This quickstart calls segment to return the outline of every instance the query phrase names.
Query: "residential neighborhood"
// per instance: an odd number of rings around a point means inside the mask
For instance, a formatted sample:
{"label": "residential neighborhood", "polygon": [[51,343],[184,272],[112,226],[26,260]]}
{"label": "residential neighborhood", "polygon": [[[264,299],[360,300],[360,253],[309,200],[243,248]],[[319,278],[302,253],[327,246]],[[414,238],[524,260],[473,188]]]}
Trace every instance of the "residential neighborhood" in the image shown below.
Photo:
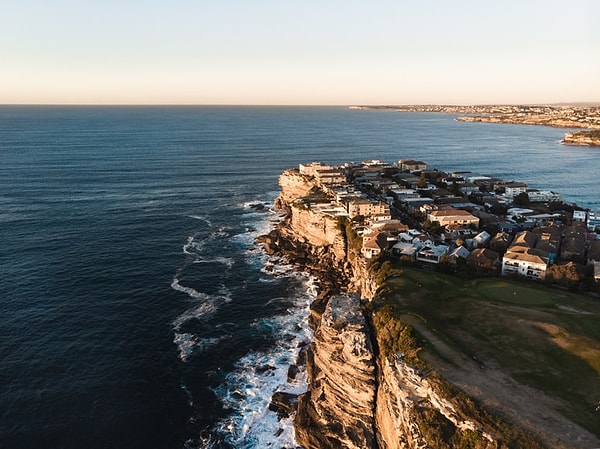
{"label": "residential neighborhood", "polygon": [[392,164],[377,160],[333,166],[317,162],[299,165],[298,173],[315,183],[316,189],[300,199],[303,207],[339,220],[347,220],[361,243],[360,254],[366,259],[374,259],[383,255],[407,263],[413,263],[431,267],[442,264],[448,270],[469,270],[480,273],[522,277],[559,283],[579,281],[585,278],[600,280],[600,215],[563,202],[557,193],[533,188],[517,180],[503,180],[490,175],[467,172],[447,173],[429,168],[424,161],[402,159]]}

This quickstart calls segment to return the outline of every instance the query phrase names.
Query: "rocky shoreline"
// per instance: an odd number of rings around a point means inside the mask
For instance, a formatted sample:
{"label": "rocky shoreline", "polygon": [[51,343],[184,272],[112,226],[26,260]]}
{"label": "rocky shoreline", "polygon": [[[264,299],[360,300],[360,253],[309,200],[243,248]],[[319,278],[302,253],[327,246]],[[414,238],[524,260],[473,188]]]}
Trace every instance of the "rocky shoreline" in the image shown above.
{"label": "rocky shoreline", "polygon": [[429,447],[415,416],[417,410],[431,409],[443,417],[447,415],[456,422],[450,427],[472,429],[480,443],[477,447],[483,449],[500,448],[495,439],[480,431],[480,426],[464,417],[460,418],[449,403],[437,395],[420,372],[407,364],[399,357],[392,362],[379,354],[377,339],[363,306],[374,298],[378,287],[374,274],[369,271],[364,259],[351,251],[344,239],[322,234],[322,244],[316,245],[305,236],[314,232],[314,219],[293,217],[304,212],[290,205],[298,184],[289,180],[295,175],[283,173],[281,183],[285,185],[277,203],[279,207],[288,210],[287,218],[275,230],[257,239],[267,253],[279,258],[318,279],[318,296],[311,306],[309,321],[315,331],[313,341],[300,351],[298,359],[288,372],[288,379],[293,380],[296,374],[305,369],[308,376],[309,384],[307,391],[299,396],[277,393],[273,396],[270,408],[281,416],[294,416],[294,426],[297,443],[304,449],[344,448],[351,449],[392,449]]}
{"label": "rocky shoreline", "polygon": [[[375,425],[376,371],[375,357],[370,331],[366,320],[361,310],[360,294],[354,290],[355,266],[351,263],[337,258],[329,245],[315,246],[304,240],[303,236],[295,232],[287,220],[272,232],[257,239],[267,253],[280,258],[317,278],[319,286],[316,300],[311,304],[309,322],[315,331],[313,341],[306,350],[301,351],[296,364],[305,366],[309,380],[308,391],[298,397],[289,395],[283,399],[277,392],[272,401],[272,410],[282,413],[295,415],[295,430],[298,443],[305,449],[330,448],[377,448]],[[296,365],[291,365],[288,377],[292,378],[299,369]]]}
{"label": "rocky shoreline", "polygon": [[[471,399],[463,394],[459,401],[451,385],[434,372],[424,372],[422,367],[411,365],[412,359],[399,352],[384,355],[381,325],[387,320],[374,312],[373,305],[378,299],[379,272],[353,249],[348,235],[336,219],[312,210],[296,200],[310,193],[314,186],[311,180],[290,169],[280,176],[281,193],[275,207],[286,211],[286,218],[273,231],[256,239],[267,253],[282,260],[315,277],[318,285],[318,294],[310,309],[309,323],[314,330],[313,342],[301,348],[297,361],[288,369],[288,379],[293,381],[300,372],[306,371],[309,385],[306,392],[298,396],[280,392],[274,394],[270,408],[281,417],[293,416],[296,442],[305,449],[349,448],[372,449],[455,448],[497,449],[509,447],[535,449],[546,447],[532,438],[517,444],[514,436],[521,432],[519,423],[497,425],[501,421],[481,419],[486,413],[473,412]],[[547,447],[566,449],[571,446],[555,442]],[[470,370],[468,363],[462,368]]]}
{"label": "rocky shoreline", "polygon": [[591,131],[583,131],[570,133],[566,133],[564,139],[562,143],[570,145],[591,146],[600,146],[600,130],[595,130]]}

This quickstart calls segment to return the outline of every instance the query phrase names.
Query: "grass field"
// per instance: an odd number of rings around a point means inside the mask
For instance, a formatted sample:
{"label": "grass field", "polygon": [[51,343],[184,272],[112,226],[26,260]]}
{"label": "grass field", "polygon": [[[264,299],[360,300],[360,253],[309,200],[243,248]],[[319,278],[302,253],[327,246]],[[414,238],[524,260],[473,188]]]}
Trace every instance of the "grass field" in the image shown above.
{"label": "grass field", "polygon": [[[438,360],[448,364],[460,365],[463,356],[479,363],[482,369],[500,369],[519,383],[540,391],[552,398],[558,399],[559,412],[600,438],[600,412],[596,408],[600,401],[600,300],[560,290],[548,288],[540,284],[496,278],[467,280],[435,272],[404,267],[387,271],[382,297],[384,302],[392,307],[396,316],[417,319],[421,330],[423,355],[433,361]],[[419,336],[419,327],[414,328]]]}

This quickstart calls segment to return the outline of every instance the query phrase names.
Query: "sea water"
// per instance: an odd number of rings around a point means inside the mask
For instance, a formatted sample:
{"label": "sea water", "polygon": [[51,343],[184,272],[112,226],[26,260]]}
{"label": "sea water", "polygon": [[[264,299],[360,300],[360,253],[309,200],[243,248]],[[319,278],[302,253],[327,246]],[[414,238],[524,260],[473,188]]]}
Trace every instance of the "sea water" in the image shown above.
{"label": "sea water", "polygon": [[306,387],[302,373],[290,382],[286,372],[312,334],[305,320],[316,290],[310,278],[265,256],[254,238],[269,231],[282,217],[271,207],[278,191],[277,178],[283,169],[316,160],[332,164],[375,158],[391,162],[404,158],[419,159],[440,170],[465,170],[528,183],[532,187],[557,191],[565,201],[600,210],[600,150],[560,145],[564,130],[542,127],[457,122],[452,115],[349,110],[345,108],[205,107],[0,107],[0,448],[242,448],[293,447],[292,422],[267,409],[274,391],[301,393]]}

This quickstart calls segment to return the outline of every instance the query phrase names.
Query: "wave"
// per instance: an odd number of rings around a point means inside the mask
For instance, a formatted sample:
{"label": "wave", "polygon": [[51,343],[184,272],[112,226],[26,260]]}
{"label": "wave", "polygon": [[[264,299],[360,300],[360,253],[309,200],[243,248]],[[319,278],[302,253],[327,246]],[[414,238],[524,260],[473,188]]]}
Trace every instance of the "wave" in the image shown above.
{"label": "wave", "polygon": [[[281,213],[273,209],[272,202],[250,201],[239,205],[241,212],[237,226],[206,231],[189,237],[184,245],[184,255],[192,257],[195,264],[218,263],[224,265],[230,274],[223,273],[216,294],[212,283],[211,294],[206,294],[180,283],[181,275],[189,269],[190,258],[174,277],[171,287],[188,295],[195,303],[173,321],[174,339],[181,362],[188,362],[192,357],[211,349],[215,350],[224,339],[235,338],[237,323],[212,323],[208,322],[224,304],[233,301],[232,288],[244,290],[251,279],[239,277],[235,262],[239,257],[230,257],[230,243],[236,244],[232,249],[244,257],[244,270],[250,268],[256,282],[272,290],[268,285],[287,277],[302,286],[289,297],[278,297],[265,302],[264,307],[266,318],[257,317],[252,323],[255,335],[266,335],[276,343],[269,349],[260,351],[251,349],[234,364],[234,369],[224,375],[218,386],[210,388],[221,402],[224,410],[229,411],[227,418],[217,421],[213,427],[205,430],[196,438],[188,439],[184,448],[234,447],[239,448],[296,447],[292,418],[278,419],[277,413],[268,409],[272,395],[278,391],[296,394],[306,391],[307,385],[304,370],[300,367],[292,380],[288,379],[289,366],[295,363],[300,351],[312,338],[312,331],[308,325],[309,305],[316,296],[314,280],[306,275],[295,272],[292,266],[265,254],[255,241],[259,235],[267,234],[282,218]],[[272,310],[283,303],[289,303],[290,307],[271,317]],[[229,249],[218,254],[214,242],[221,243]],[[200,327],[211,335],[203,338],[195,330]],[[186,394],[193,404],[193,394],[188,390]],[[197,326],[192,320],[199,320],[202,326]],[[228,282],[236,282],[235,287]]]}
{"label": "wave", "polygon": [[179,357],[182,362],[187,362],[192,354],[197,355],[217,345],[224,340],[230,337],[229,335],[220,337],[204,338],[198,338],[195,334],[184,332],[182,333],[176,332],[173,341],[177,346],[179,351]]}
{"label": "wave", "polygon": [[301,350],[312,338],[312,331],[308,325],[309,304],[315,299],[315,289],[311,278],[305,277],[304,288],[293,298],[293,306],[287,309],[285,314],[269,318],[257,319],[253,325],[257,328],[270,330],[278,344],[268,352],[250,351],[235,364],[236,369],[227,375],[223,384],[214,389],[215,394],[219,397],[225,408],[233,411],[227,418],[218,422],[214,429],[217,436],[229,444],[237,448],[296,447],[293,428],[293,418],[278,418],[277,413],[268,409],[272,395],[276,392],[300,394],[306,391],[307,383],[305,372],[301,367],[293,379],[288,379],[288,368],[295,363]]}
{"label": "wave", "polygon": [[204,221],[207,225],[212,227],[212,223],[208,218],[207,216],[199,215],[189,215],[189,218]]}

